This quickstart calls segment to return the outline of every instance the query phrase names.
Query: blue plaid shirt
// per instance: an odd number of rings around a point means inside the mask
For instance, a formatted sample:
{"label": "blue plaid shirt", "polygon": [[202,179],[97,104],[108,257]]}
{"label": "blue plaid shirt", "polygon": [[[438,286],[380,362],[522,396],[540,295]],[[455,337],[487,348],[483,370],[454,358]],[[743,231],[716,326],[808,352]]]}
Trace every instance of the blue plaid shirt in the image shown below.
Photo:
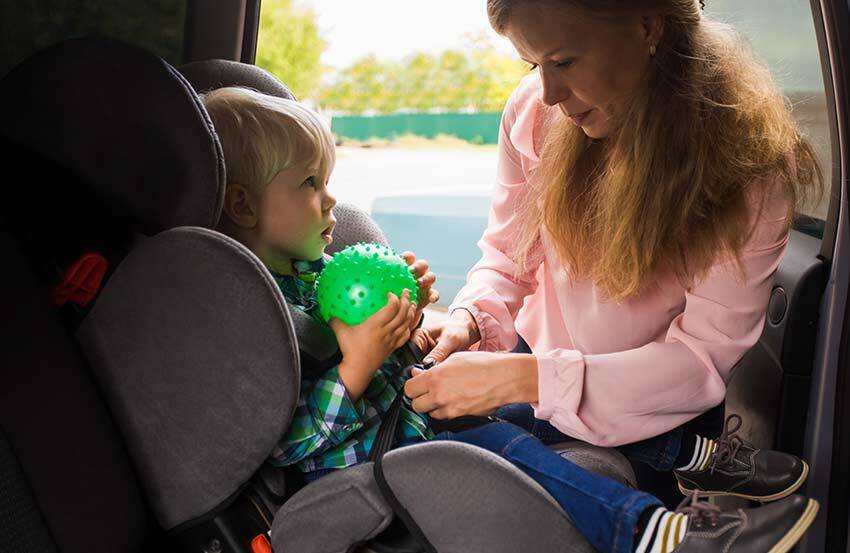
{"label": "blue plaid shirt", "polygon": [[[381,418],[403,387],[405,380],[401,373],[402,366],[393,355],[384,361],[360,399],[355,402],[351,400],[339,375],[338,366],[332,367],[316,380],[303,379],[295,415],[287,434],[280,440],[270,459],[271,463],[280,466],[296,464],[304,472],[343,468],[365,462],[375,438]],[[300,309],[324,325],[317,305],[315,285],[316,277],[324,267],[324,260],[297,264],[299,276],[274,275],[285,298],[292,308]],[[400,442],[407,443],[430,439],[434,436],[428,426],[428,417],[417,413],[411,408],[409,399],[405,397],[402,406],[398,437]]]}

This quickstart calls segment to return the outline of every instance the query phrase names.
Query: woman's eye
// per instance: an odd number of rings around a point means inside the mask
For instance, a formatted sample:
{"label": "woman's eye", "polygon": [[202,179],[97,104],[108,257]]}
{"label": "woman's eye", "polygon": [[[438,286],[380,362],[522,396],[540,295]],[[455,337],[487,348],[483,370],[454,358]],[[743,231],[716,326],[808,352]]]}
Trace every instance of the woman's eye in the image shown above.
{"label": "woman's eye", "polygon": [[564,67],[568,67],[572,65],[574,60],[570,59],[566,59],[568,60],[558,61],[560,62],[555,62],[555,66],[563,68]]}
{"label": "woman's eye", "polygon": [[533,71],[538,68],[538,64],[531,64],[529,68],[529,71]]}

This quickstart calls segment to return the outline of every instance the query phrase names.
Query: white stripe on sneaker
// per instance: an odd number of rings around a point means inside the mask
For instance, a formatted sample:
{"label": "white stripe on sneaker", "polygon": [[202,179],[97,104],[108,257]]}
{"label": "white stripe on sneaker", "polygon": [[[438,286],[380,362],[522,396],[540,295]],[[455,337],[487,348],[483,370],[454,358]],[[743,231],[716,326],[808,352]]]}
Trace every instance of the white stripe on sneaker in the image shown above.
{"label": "white stripe on sneaker", "polygon": [[702,438],[698,436],[696,441],[694,449],[694,453],[689,463],[683,467],[680,467],[678,470],[686,471],[691,469],[694,465],[698,459]]}
{"label": "white stripe on sneaker", "polygon": [[659,523],[655,538],[653,541],[653,546],[649,553],[662,553],[662,549],[665,539],[665,530],[669,527],[670,521],[674,515],[674,513],[668,511],[663,516]]}
{"label": "white stripe on sneaker", "polygon": [[659,506],[653,513],[646,527],[643,531],[639,544],[634,553],[647,553],[647,549],[657,524],[658,520],[667,510]]}
{"label": "white stripe on sneaker", "polygon": [[707,449],[707,453],[703,461],[700,466],[699,470],[704,470],[706,469],[713,454],[716,448],[716,443],[714,440],[710,440],[709,446]]}

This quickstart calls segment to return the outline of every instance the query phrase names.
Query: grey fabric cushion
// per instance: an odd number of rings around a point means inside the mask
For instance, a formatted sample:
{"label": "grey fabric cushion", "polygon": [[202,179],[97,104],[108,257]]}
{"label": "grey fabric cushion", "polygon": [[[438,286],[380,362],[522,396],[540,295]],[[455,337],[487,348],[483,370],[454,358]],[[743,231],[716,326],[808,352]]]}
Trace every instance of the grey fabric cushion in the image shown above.
{"label": "grey fabric cushion", "polygon": [[393,514],[381,495],[373,476],[373,463],[367,463],[333,473],[309,485],[294,495],[276,514],[272,530],[272,542],[274,550],[281,553],[295,552],[302,553],[347,553],[355,545],[366,541],[376,536],[390,524]]}
{"label": "grey fabric cushion", "polygon": [[[507,461],[485,450],[466,444],[454,442],[433,442],[404,448],[390,452],[382,459],[384,476],[396,497],[409,513],[439,553],[512,553],[518,551],[532,551],[590,553],[593,549],[571,524],[562,510],[543,488]],[[620,456],[617,452],[595,448],[593,453],[583,448],[580,459],[589,470],[617,465],[608,458]]]}
{"label": "grey fabric cushion", "polygon": [[326,249],[327,253],[332,254],[342,250],[346,246],[360,242],[371,242],[383,245],[389,245],[382,230],[366,212],[351,204],[340,203],[336,205],[333,211],[337,221],[333,236],[333,243]]}
{"label": "grey fabric cushion", "polygon": [[603,448],[580,441],[575,441],[551,446],[551,448],[565,458],[586,469],[617,481],[631,488],[637,489],[637,479],[631,464],[620,452],[614,449]]}
{"label": "grey fabric cushion", "polygon": [[[45,49],[18,66],[0,81],[0,135],[9,141],[67,168],[93,188],[89,193],[114,209],[129,214],[119,230],[131,227],[134,231],[149,235],[175,226],[194,225],[212,228],[217,223],[223,199],[224,169],[220,145],[205,110],[191,87],[181,75],[163,60],[140,48],[106,38],[86,38],[66,41]],[[37,201],[58,196],[68,184],[61,181],[36,183]],[[23,155],[19,161],[5,160],[7,164],[31,164],[34,168],[22,167],[23,172],[36,172],[38,163]],[[72,191],[78,196],[85,192],[82,187]]]}
{"label": "grey fabric cushion", "polygon": [[282,82],[269,72],[256,66],[229,60],[215,59],[194,62],[178,67],[180,71],[198,92],[202,93],[219,88],[230,86],[240,86],[250,88],[269,95],[295,100],[294,95]]}
{"label": "grey fabric cushion", "polygon": [[324,362],[334,357],[339,350],[337,342],[332,330],[327,326],[318,322],[309,315],[297,309],[292,309],[291,314],[300,350],[319,365],[324,366]]}
{"label": "grey fabric cushion", "polygon": [[142,241],[117,269],[77,334],[119,425],[156,516],[166,530],[210,512],[238,490],[261,465],[291,421],[299,391],[300,373],[294,330],[279,288],[257,258],[240,244],[216,232],[198,228],[178,228]]}

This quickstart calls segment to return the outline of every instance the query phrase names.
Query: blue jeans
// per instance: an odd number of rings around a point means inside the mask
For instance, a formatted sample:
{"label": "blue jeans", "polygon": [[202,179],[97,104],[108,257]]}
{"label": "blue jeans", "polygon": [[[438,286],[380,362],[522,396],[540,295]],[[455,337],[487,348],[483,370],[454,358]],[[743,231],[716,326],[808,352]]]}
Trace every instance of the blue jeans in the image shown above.
{"label": "blue jeans", "polygon": [[[624,455],[631,460],[644,463],[658,471],[671,471],[680,450],[683,432],[683,428],[679,427],[667,433],[638,442],[621,446],[617,448]],[[528,404],[509,404],[498,409],[494,414],[496,418],[515,424],[539,439],[545,444],[550,445],[574,440],[576,439],[561,432],[547,421],[536,419],[532,407]]]}
{"label": "blue jeans", "polygon": [[549,449],[539,440],[518,426],[504,422],[496,422],[458,433],[442,432],[433,439],[462,442],[486,449],[507,460],[538,483],[557,501],[577,529],[595,549],[601,552],[631,553],[639,517],[647,508],[661,506],[661,502],[651,495],[631,489],[611,479],[596,474],[582,468]]}

